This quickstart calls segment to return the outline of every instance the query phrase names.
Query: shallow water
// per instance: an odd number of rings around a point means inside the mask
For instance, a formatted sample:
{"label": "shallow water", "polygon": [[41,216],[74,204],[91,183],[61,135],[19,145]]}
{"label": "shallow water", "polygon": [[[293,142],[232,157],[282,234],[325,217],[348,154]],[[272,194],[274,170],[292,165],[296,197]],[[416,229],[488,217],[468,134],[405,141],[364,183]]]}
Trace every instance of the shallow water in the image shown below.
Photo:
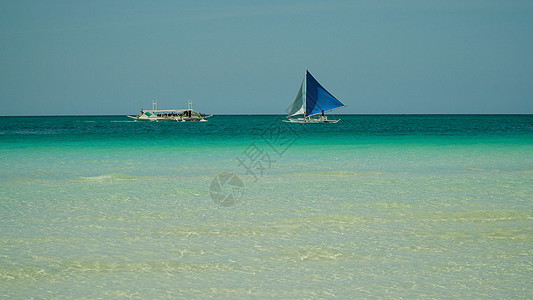
{"label": "shallow water", "polygon": [[[528,298],[533,292],[533,175],[533,116],[341,116],[339,124],[286,124],[277,116],[213,116],[208,123],[152,123],[130,122],[124,117],[50,117],[0,118],[0,297],[97,298],[333,298],[375,297],[444,298]],[[224,172],[236,180],[225,182]]]}

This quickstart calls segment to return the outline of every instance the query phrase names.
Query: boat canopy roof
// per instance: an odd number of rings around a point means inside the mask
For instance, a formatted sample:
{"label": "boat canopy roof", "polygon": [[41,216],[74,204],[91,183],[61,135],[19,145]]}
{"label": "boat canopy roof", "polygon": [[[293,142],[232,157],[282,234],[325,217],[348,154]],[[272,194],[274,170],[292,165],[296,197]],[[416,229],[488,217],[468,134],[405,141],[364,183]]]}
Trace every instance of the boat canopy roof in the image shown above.
{"label": "boat canopy roof", "polygon": [[165,112],[183,112],[187,110],[185,109],[174,109],[158,110],[144,110],[144,109],[141,111],[146,112],[158,113]]}

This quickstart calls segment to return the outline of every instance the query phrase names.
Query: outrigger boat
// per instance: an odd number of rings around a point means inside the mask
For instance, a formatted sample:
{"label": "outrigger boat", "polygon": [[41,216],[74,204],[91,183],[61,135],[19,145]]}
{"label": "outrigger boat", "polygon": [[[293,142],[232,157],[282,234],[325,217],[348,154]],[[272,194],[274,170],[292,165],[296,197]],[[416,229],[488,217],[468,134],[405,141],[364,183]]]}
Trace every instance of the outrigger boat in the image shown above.
{"label": "outrigger boat", "polygon": [[[306,69],[306,74],[295,99],[292,104],[287,117],[289,120],[282,120],[285,122],[298,123],[336,123],[340,121],[340,119],[334,120],[328,120],[324,113],[346,106],[337,99],[323,87],[318,82]],[[296,118],[290,118],[298,115],[303,115],[302,117]]]}
{"label": "outrigger boat", "polygon": [[196,121],[201,122],[207,122],[207,118],[211,117],[212,115],[201,114],[197,112],[192,109],[192,101],[188,100],[188,109],[175,109],[157,110],[157,101],[153,101],[152,106],[152,110],[145,110],[141,109],[141,113],[137,116],[126,116],[139,121],[153,121],[157,122],[162,121],[188,122],[192,122]]}

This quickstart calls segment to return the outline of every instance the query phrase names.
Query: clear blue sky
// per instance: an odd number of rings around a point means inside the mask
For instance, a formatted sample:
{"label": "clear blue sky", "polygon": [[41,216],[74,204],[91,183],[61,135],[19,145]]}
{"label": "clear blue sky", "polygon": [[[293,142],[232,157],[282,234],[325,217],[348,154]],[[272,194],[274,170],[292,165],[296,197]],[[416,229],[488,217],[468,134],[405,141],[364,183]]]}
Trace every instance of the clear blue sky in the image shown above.
{"label": "clear blue sky", "polygon": [[306,67],[333,94],[349,106],[338,113],[533,113],[533,1],[494,1],[490,0],[456,1],[276,1],[16,1],[0,1],[0,115],[34,115],[131,114],[150,107],[153,99],[158,98],[160,108],[183,108],[188,98],[193,100],[196,109],[204,113],[225,114],[283,113],[296,95]]}

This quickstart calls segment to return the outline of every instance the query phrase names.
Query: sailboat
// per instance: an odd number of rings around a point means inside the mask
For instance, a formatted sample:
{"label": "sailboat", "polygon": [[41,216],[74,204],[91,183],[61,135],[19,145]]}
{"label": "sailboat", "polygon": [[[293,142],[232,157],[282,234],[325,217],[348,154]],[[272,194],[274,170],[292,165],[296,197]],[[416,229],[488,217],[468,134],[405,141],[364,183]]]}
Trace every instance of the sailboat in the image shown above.
{"label": "sailboat", "polygon": [[[337,99],[330,93],[306,70],[306,74],[295,99],[294,100],[287,116],[288,120],[283,120],[284,122],[299,123],[336,123],[340,121],[340,119],[334,120],[328,120],[324,113],[346,106]],[[302,115],[302,117],[296,118],[290,118],[298,115]]]}

